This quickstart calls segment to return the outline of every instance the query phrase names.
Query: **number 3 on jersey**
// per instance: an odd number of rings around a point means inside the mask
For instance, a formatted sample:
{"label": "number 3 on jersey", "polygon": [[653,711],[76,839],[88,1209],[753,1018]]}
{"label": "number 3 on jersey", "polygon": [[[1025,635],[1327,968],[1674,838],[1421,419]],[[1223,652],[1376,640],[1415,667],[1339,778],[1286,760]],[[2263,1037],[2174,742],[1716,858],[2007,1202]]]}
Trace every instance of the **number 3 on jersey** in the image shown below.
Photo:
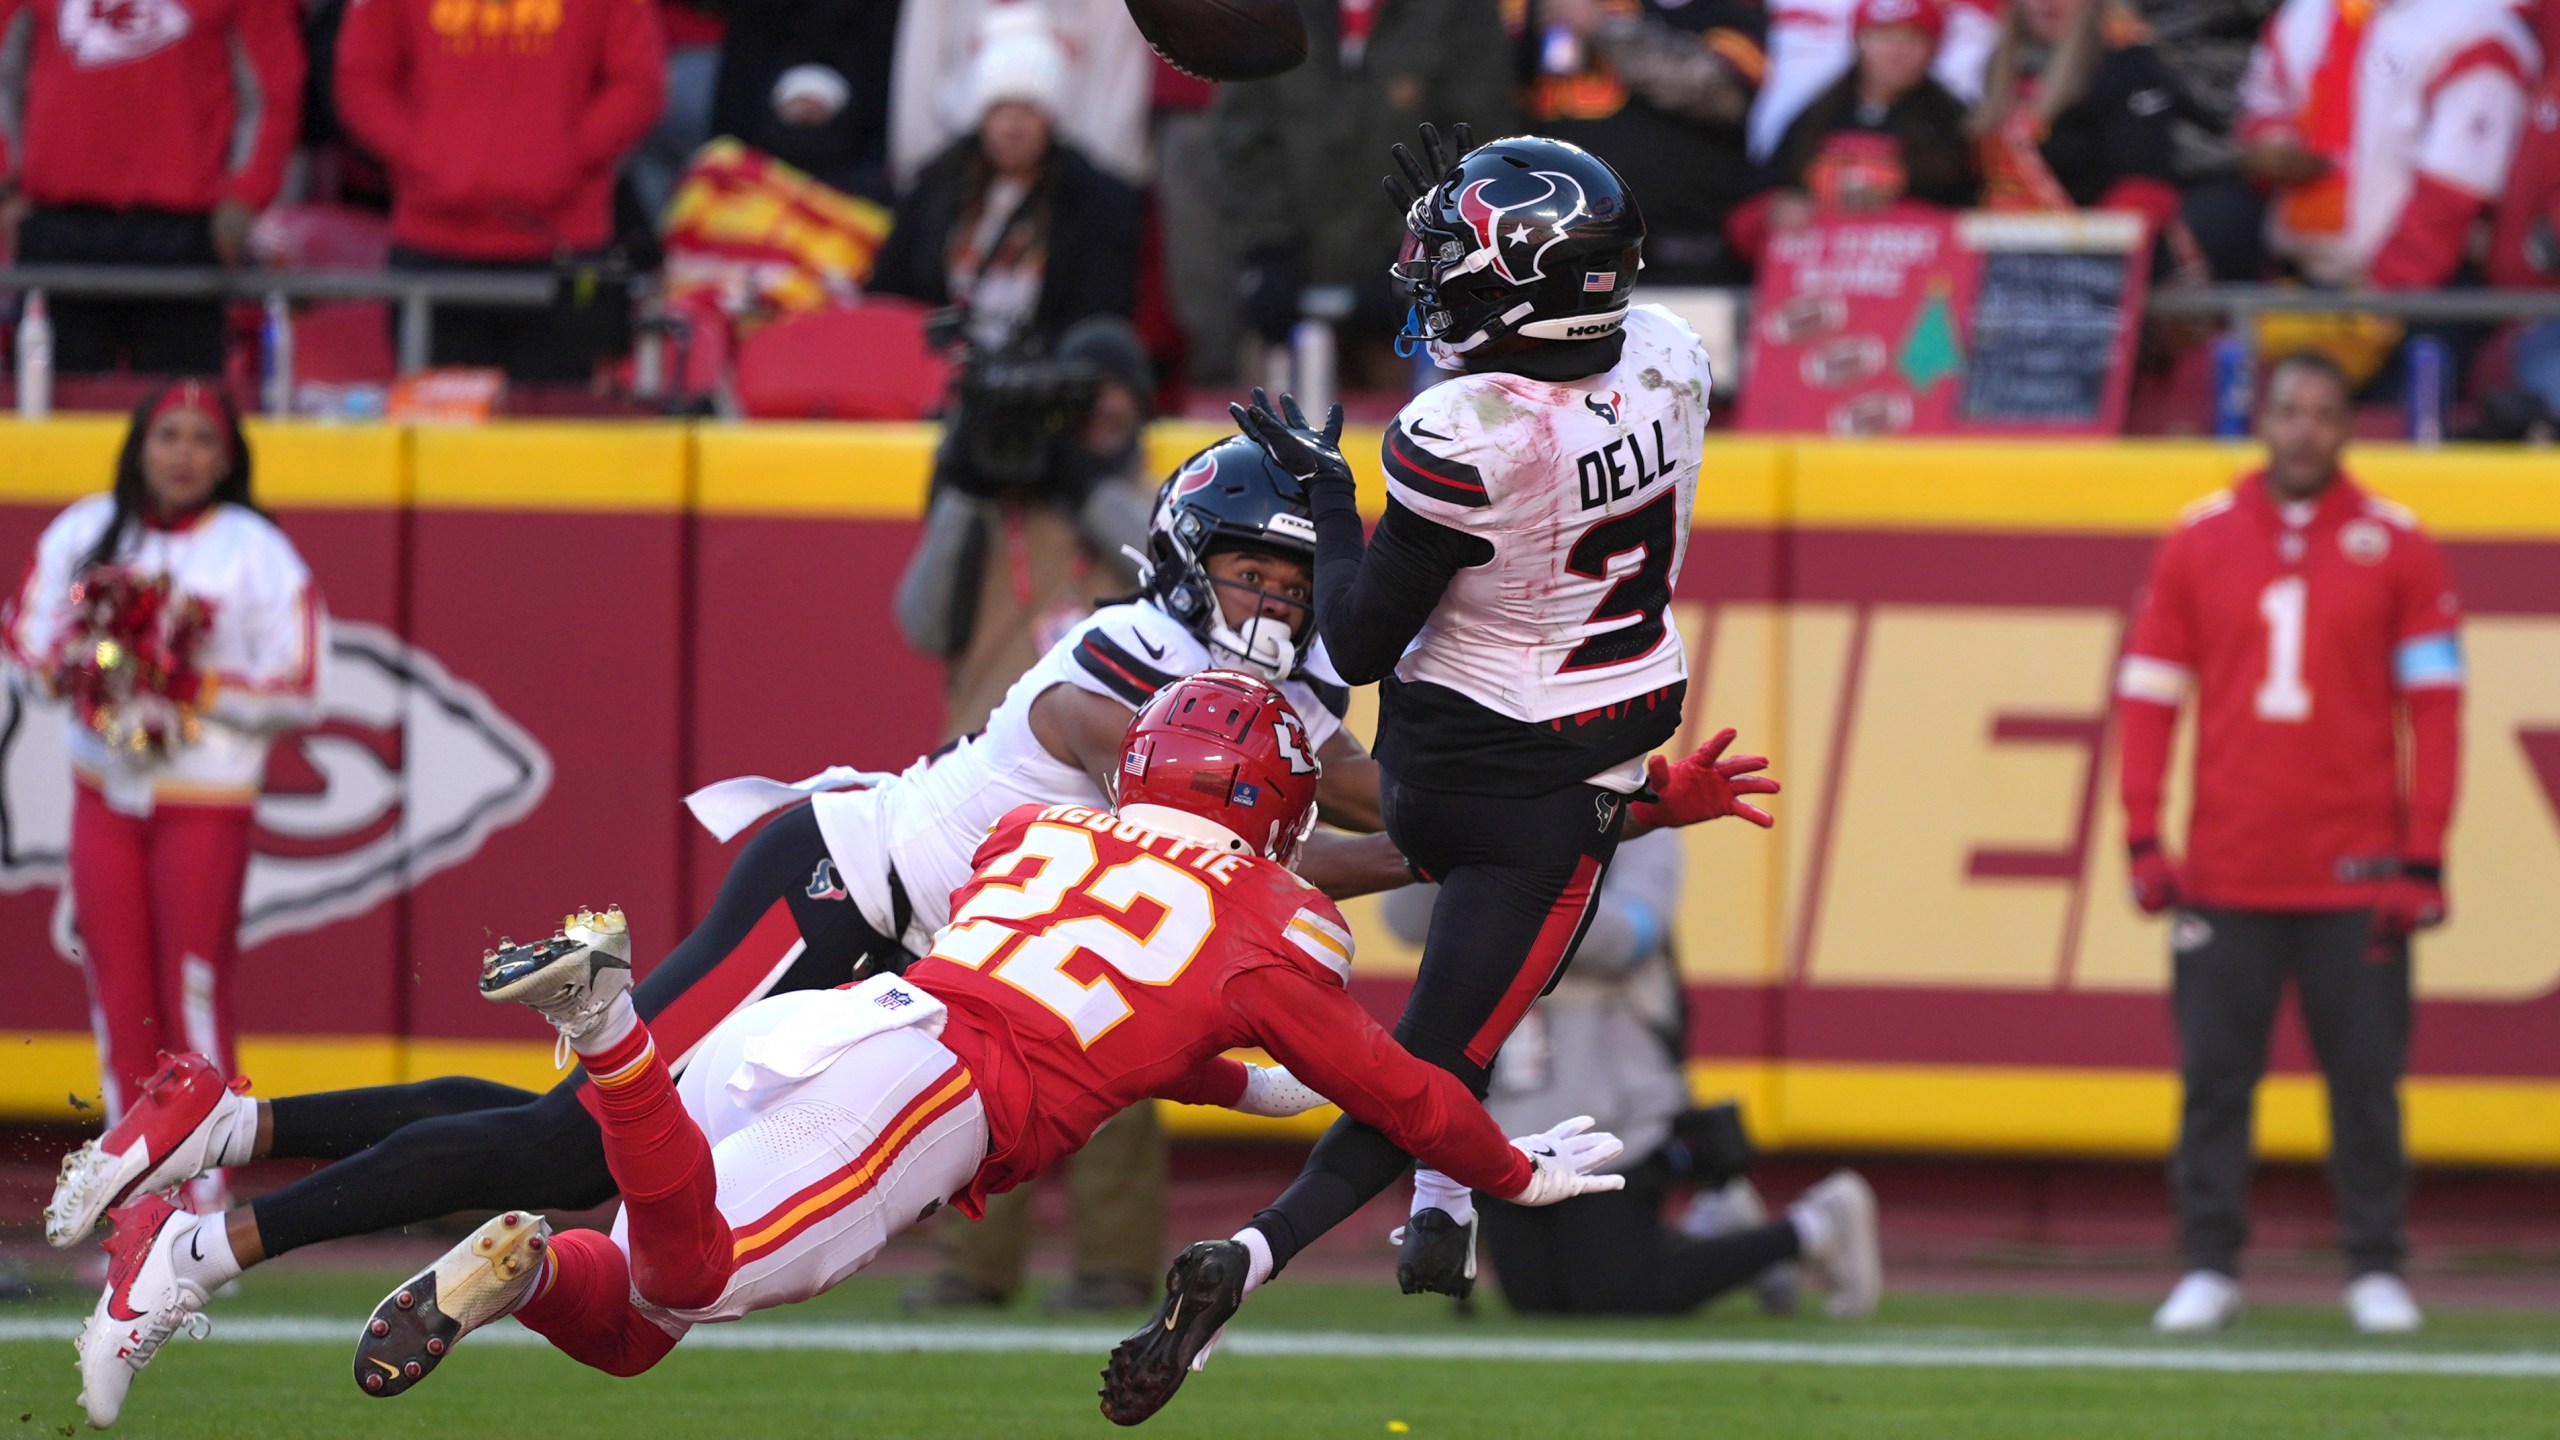
{"label": "number 3 on jersey", "polygon": [[1608,578],[1614,561],[1625,555],[1641,553],[1639,562],[1612,585],[1584,623],[1590,633],[1569,653],[1559,670],[1569,673],[1628,663],[1651,654],[1665,635],[1672,585],[1672,567],[1678,544],[1676,493],[1667,491],[1643,507],[1593,524],[1574,542],[1566,558],[1567,572],[1595,580]]}
{"label": "number 3 on jersey", "polygon": [[[1082,827],[1042,823],[1030,826],[1016,849],[985,867],[989,875],[1011,875],[1029,865],[1026,876],[986,882],[937,938],[933,955],[987,973],[1034,999],[1064,1020],[1082,1045],[1089,1047],[1133,1013],[1119,983],[1172,984],[1197,954],[1214,925],[1213,897],[1206,883],[1174,863],[1145,854],[1093,874],[1099,860],[1091,837]],[[1004,924],[1052,917],[1078,895],[1106,912],[1075,915],[1035,928]],[[1101,960],[1107,971],[1089,984],[1066,974],[1066,963],[1081,953]],[[1159,912],[1144,922],[1131,912],[1140,899],[1152,902]]]}

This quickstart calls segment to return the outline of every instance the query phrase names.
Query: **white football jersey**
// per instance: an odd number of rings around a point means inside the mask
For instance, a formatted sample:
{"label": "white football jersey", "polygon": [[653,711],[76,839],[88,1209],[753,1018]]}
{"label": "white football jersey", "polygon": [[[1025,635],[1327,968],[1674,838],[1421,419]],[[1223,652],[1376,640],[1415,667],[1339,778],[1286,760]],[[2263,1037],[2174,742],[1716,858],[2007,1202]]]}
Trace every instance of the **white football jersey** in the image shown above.
{"label": "white football jersey", "polygon": [[[949,896],[973,874],[972,856],[996,822],[1018,806],[1072,804],[1107,808],[1110,802],[1085,771],[1050,754],[1031,730],[1032,703],[1054,686],[1067,685],[1112,698],[1135,711],[1167,683],[1219,666],[1199,637],[1146,599],[1101,608],[1060,639],[1011,687],[982,730],[918,760],[897,776],[869,789],[823,793],[813,798],[813,814],[847,892],[880,934],[891,933],[890,873],[893,867],[913,910],[902,942],[919,955],[949,918]],[[1335,710],[1304,677],[1279,685],[1319,749],[1342,728]],[[1301,674],[1340,692],[1319,647],[1301,667]]]}
{"label": "white football jersey", "polygon": [[[1543,729],[1545,750],[1610,752],[1576,781],[1640,755],[1675,729],[1687,653],[1668,612],[1672,589],[1684,558],[1708,418],[1709,362],[1702,343],[1683,321],[1656,305],[1630,311],[1620,361],[1602,375],[1554,383],[1496,371],[1443,380],[1406,406],[1387,430],[1383,453],[1390,497],[1424,518],[1489,542],[1493,559],[1455,573],[1436,609],[1399,661],[1389,717],[1408,731],[1417,711],[1415,686],[1438,686],[1501,718]],[[1420,737],[1404,732],[1393,743],[1407,763],[1389,766],[1420,784],[1416,747],[1442,752],[1476,747],[1484,737]],[[1637,733],[1661,734],[1625,754]],[[1616,712],[1632,704],[1646,712],[1633,718]]]}

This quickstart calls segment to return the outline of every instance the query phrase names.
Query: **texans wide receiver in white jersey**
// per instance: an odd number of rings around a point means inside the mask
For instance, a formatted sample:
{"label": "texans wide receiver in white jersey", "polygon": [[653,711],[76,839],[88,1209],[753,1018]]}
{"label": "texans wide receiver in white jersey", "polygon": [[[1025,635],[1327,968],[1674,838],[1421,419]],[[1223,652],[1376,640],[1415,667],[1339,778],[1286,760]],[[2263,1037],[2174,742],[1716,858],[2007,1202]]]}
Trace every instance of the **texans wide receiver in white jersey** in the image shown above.
{"label": "texans wide receiver in white jersey", "polygon": [[1418,737],[1388,730],[1403,775],[1420,783],[1464,752],[1483,762],[1490,746],[1506,776],[1516,765],[1540,789],[1583,778],[1623,792],[1637,788],[1642,754],[1671,733],[1686,675],[1686,651],[1669,615],[1671,585],[1683,562],[1698,479],[1711,378],[1703,344],[1684,322],[1655,305],[1627,312],[1619,362],[1595,376],[1550,381],[1507,371],[1472,372],[1441,382],[1407,405],[1388,428],[1382,450],[1390,500],[1416,515],[1490,545],[1491,560],[1459,570],[1393,668],[1397,712],[1435,731]]}

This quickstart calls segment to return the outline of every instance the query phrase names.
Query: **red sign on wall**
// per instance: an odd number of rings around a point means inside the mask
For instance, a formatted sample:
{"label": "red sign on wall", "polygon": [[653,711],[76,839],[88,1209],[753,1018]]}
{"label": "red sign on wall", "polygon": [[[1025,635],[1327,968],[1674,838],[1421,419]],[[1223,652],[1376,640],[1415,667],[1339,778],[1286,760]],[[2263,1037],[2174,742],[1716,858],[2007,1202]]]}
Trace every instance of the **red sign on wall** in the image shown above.
{"label": "red sign on wall", "polygon": [[1746,429],[1861,435],[1931,434],[2040,435],[2112,433],[2121,427],[2143,296],[2148,249],[2141,217],[2125,212],[1949,213],[1922,206],[1899,206],[1873,217],[1829,221],[1772,237],[1761,266],[1741,418]]}

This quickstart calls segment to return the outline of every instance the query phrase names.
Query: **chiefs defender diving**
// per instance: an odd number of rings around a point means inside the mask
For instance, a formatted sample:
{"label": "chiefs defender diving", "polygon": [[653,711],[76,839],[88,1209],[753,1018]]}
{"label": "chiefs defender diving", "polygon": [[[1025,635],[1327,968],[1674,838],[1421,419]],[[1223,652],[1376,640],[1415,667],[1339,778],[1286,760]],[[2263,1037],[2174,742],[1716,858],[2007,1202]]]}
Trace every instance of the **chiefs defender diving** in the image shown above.
{"label": "chiefs defender diving", "polygon": [[[521,1211],[501,1215],[383,1301],[361,1336],[353,1369],[362,1390],[387,1397],[414,1385],[469,1331],[509,1313],[579,1361],[621,1376],[648,1370],[694,1326],[811,1298],[863,1268],[893,1235],[949,1202],[968,1213],[1072,1153],[1112,1114],[1148,1096],[1290,1115],[1330,1099],[1466,1183],[1530,1206],[1621,1186],[1621,1177],[1592,1174],[1621,1148],[1581,1118],[1532,1139],[1508,1141],[1458,1079],[1405,1053],[1344,989],[1353,942],[1336,908],[1289,869],[1312,826],[1320,767],[1302,721],[1267,681],[1211,671],[1166,686],[1127,731],[1114,812],[1083,805],[1021,806],[995,826],[930,953],[899,975],[763,1000],[719,1026],[677,1081],[629,999],[627,961],[576,936],[494,957],[481,990],[531,1005],[559,1028],[597,1089],[605,1152],[625,1204],[611,1234],[559,1232]],[[1180,1369],[1198,1348],[1169,1337],[1160,1354],[1129,1358],[1138,1371]],[[1222,1052],[1261,1046],[1286,1067],[1245,1066]]]}

